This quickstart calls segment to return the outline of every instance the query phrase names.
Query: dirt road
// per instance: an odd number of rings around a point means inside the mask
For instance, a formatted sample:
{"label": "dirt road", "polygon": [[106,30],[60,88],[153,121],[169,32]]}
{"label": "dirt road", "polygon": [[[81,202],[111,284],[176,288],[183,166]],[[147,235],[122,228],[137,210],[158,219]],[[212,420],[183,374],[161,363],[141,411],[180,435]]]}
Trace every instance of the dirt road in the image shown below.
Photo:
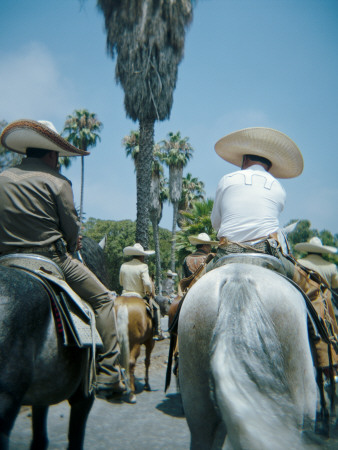
{"label": "dirt road", "polygon": [[[180,397],[176,392],[174,379],[166,395],[164,391],[164,384],[169,341],[165,340],[156,343],[152,356],[150,372],[150,378],[151,392],[143,391],[143,378],[144,374],[143,353],[139,358],[136,370],[137,382],[137,403],[133,405],[120,401],[108,401],[96,399],[88,420],[84,450],[185,450],[189,449],[190,435],[183,413]],[[49,449],[67,449],[67,432],[69,413],[68,403],[64,402],[50,408],[48,423],[48,428],[50,443]],[[31,424],[30,409],[26,407],[21,410],[11,436],[10,450],[28,450],[31,438]],[[338,435],[337,430],[332,438],[318,442],[318,449],[325,450],[338,449]]]}
{"label": "dirt road", "polygon": [[[85,450],[149,450],[156,449],[179,450],[188,449],[190,440],[188,428],[183,413],[180,397],[176,392],[174,379],[166,395],[164,391],[164,384],[169,340],[156,342],[151,361],[150,378],[151,392],[142,391],[144,371],[143,366],[143,353],[139,358],[136,370],[137,381],[137,403],[133,405],[120,401],[107,402],[101,399],[96,399],[88,420],[85,441]],[[67,432],[69,413],[68,403],[64,402],[49,409],[48,428],[50,444],[48,449],[67,449]],[[11,436],[10,450],[28,450],[31,438],[31,425],[30,408],[25,407],[21,410]]]}

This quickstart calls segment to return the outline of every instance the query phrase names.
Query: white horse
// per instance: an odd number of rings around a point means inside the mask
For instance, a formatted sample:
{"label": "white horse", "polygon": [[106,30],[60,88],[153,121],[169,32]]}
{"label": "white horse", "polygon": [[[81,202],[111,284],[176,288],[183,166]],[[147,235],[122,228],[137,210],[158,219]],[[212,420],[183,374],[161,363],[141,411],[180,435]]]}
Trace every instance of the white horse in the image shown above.
{"label": "white horse", "polygon": [[178,331],[180,354],[180,387],[185,414],[191,434],[191,449],[214,449],[223,448],[232,449],[269,450],[300,449],[306,446],[300,430],[312,428],[315,419],[317,390],[311,352],[308,339],[307,314],[304,300],[300,292],[285,279],[269,269],[244,263],[233,263],[215,269],[205,275],[191,288],[186,297],[180,314]]}

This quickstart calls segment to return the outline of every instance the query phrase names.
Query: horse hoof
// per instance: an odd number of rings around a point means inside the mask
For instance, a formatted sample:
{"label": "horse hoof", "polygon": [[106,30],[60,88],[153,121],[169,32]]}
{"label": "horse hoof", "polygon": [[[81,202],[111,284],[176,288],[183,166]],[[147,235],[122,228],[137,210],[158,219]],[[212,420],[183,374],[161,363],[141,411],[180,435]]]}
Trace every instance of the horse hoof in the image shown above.
{"label": "horse hoof", "polygon": [[151,388],[149,384],[147,382],[144,386],[144,390],[147,391],[151,391]]}
{"label": "horse hoof", "polygon": [[136,395],[134,394],[130,394],[128,400],[129,403],[134,404],[136,403]]}

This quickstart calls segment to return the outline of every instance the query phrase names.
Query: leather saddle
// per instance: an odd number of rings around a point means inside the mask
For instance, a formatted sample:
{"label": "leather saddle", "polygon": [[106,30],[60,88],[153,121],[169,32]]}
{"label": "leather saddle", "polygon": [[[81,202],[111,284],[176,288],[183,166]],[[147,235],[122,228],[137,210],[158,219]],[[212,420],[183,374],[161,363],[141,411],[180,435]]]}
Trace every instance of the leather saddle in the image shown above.
{"label": "leather saddle", "polygon": [[68,285],[60,268],[55,262],[48,258],[40,255],[27,253],[13,253],[0,257],[0,264],[4,266],[19,269],[24,271],[39,281],[46,290],[51,300],[53,313],[58,334],[62,335],[64,346],[77,346],[80,348],[86,348],[90,347],[103,348],[102,340],[95,327],[95,317],[92,308],[79,297]]}

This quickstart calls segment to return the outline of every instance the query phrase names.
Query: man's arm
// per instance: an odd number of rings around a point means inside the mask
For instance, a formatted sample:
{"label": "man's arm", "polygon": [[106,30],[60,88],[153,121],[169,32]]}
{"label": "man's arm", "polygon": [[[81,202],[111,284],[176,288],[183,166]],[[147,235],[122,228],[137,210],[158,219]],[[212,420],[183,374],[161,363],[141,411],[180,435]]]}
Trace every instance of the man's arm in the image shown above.
{"label": "man's arm", "polygon": [[58,212],[59,218],[59,223],[60,229],[66,242],[68,247],[68,251],[72,253],[76,250],[79,231],[80,225],[74,204],[73,196],[73,192],[71,186],[69,182],[65,181],[62,185],[62,187],[59,193],[56,198]]}
{"label": "man's arm", "polygon": [[144,288],[144,291],[147,293],[145,294],[150,294],[152,291],[152,285],[151,280],[149,274],[148,265],[147,267],[146,263],[142,269],[141,276]]}

